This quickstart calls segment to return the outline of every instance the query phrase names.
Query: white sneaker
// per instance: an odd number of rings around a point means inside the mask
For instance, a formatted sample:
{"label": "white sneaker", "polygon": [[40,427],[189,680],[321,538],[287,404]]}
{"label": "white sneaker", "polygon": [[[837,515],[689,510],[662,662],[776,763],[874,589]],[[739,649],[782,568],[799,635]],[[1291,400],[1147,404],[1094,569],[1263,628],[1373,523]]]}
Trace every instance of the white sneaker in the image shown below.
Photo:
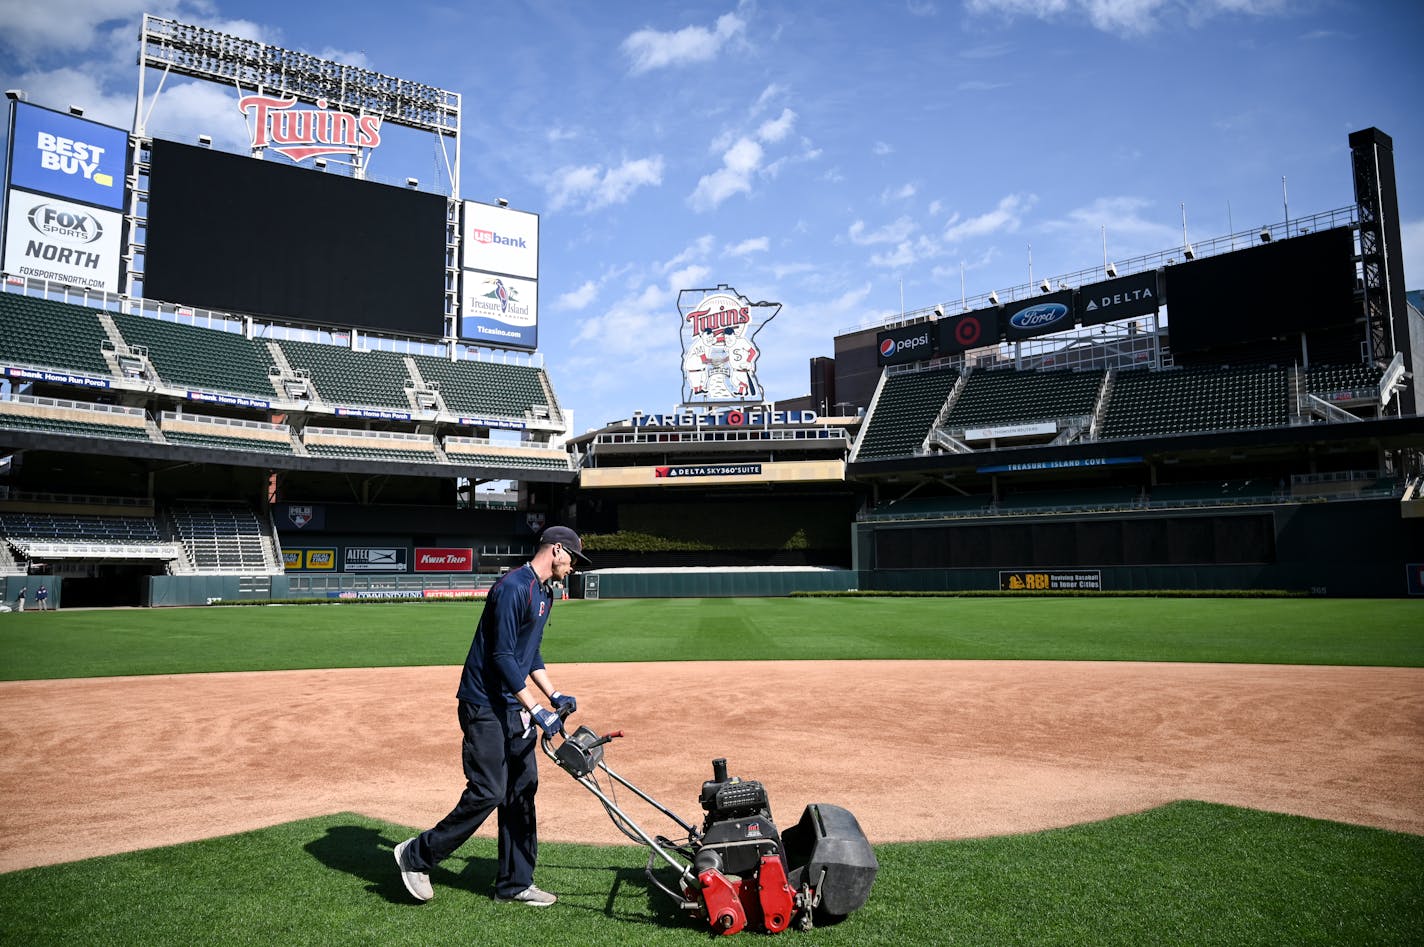
{"label": "white sneaker", "polygon": [[401,877],[405,887],[411,896],[422,902],[431,900],[434,894],[428,873],[415,870],[408,867],[406,856],[407,850],[417,839],[411,838],[395,846],[393,854],[401,873]]}
{"label": "white sneaker", "polygon": [[510,897],[503,897],[496,895],[495,900],[499,902],[517,902],[539,907],[551,905],[557,901],[557,897],[550,893],[546,892],[534,885],[530,886]]}

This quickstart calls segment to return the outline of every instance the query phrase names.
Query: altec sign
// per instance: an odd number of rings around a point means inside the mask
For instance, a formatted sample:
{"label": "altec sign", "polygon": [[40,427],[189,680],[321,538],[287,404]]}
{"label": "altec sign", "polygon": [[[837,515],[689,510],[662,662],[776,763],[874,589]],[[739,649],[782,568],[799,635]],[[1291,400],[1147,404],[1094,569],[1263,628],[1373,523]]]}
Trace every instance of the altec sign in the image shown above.
{"label": "altec sign", "polygon": [[323,155],[356,155],[361,148],[373,149],[381,144],[381,117],[372,115],[356,115],[328,108],[327,99],[317,99],[317,109],[295,109],[298,99],[263,95],[248,95],[239,99],[238,106],[251,120],[252,148],[272,148],[297,162]]}

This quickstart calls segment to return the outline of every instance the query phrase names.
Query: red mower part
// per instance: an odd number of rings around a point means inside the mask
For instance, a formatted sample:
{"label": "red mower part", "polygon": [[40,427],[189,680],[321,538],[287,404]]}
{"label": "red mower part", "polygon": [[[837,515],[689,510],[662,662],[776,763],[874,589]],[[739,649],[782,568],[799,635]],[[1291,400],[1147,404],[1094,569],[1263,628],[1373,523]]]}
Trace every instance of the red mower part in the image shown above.
{"label": "red mower part", "polygon": [[746,919],[739,897],[739,886],[734,884],[720,872],[714,869],[707,869],[698,876],[701,887],[700,894],[708,921],[714,932],[723,935],[737,934],[745,927]]}
{"label": "red mower part", "polygon": [[[784,865],[779,854],[770,854],[762,857],[756,880],[759,905],[763,925],[768,933],[780,933],[790,925],[794,913],[797,892],[789,885]],[[743,888],[744,895],[751,894]]]}

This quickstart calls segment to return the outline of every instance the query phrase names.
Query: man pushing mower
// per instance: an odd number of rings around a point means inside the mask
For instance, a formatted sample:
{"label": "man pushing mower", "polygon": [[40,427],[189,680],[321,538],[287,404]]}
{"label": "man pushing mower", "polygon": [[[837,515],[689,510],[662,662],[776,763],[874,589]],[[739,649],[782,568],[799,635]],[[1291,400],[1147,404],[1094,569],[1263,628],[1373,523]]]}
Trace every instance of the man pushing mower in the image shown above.
{"label": "man pushing mower", "polygon": [[[550,526],[541,533],[535,555],[527,564],[504,575],[488,594],[457,690],[465,789],[452,811],[432,828],[395,846],[393,853],[406,889],[417,901],[429,901],[434,895],[428,872],[467,841],[493,811],[498,810],[498,863],[494,899],[540,907],[554,904],[557,898],[532,883],[537,857],[536,795],[538,780],[535,752],[539,736],[551,737],[563,731],[562,718],[575,711],[577,700],[554,689],[539,650],[554,598],[548,584],[563,581],[578,567],[588,565],[580,537],[569,527]],[[541,704],[534,687],[553,705],[551,710]]]}

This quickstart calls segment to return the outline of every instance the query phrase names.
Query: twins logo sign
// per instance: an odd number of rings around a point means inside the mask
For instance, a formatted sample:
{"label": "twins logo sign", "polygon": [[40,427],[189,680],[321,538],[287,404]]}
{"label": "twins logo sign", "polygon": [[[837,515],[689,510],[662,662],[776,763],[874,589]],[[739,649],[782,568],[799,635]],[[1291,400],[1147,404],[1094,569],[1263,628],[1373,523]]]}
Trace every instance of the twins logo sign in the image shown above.
{"label": "twins logo sign", "polygon": [[755,337],[779,312],[782,304],[764,301],[752,303],[725,284],[712,289],[690,289],[679,292],[680,336],[682,346],[683,404],[698,404],[761,402],[764,393],[756,375],[760,349]]}

